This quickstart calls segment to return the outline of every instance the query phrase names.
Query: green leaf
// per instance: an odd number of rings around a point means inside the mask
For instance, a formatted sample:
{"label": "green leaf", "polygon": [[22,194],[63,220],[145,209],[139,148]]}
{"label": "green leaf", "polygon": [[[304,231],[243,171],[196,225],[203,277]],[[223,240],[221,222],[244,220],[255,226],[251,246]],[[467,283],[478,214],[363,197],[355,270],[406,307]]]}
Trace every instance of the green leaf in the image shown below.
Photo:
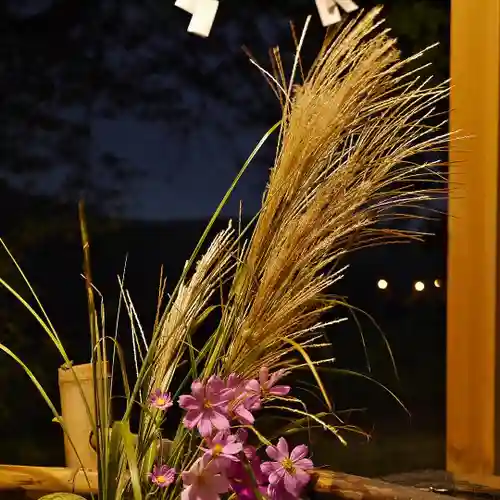
{"label": "green leaf", "polygon": [[71,493],[66,493],[62,492],[60,493],[53,493],[40,497],[39,500],[85,500],[85,498],[81,496]]}
{"label": "green leaf", "polygon": [[114,423],[119,431],[122,437],[125,454],[127,461],[130,474],[130,478],[134,500],[142,500],[140,477],[137,461],[136,450],[134,443],[134,436],[130,430],[129,421],[122,421]]}
{"label": "green leaf", "polygon": [[108,455],[108,476],[107,474],[108,481],[106,488],[107,495],[111,500],[117,497],[116,493],[122,478],[123,468],[123,462],[122,457],[123,453],[123,442],[121,432],[118,423],[114,423],[111,430],[111,437],[109,442]]}

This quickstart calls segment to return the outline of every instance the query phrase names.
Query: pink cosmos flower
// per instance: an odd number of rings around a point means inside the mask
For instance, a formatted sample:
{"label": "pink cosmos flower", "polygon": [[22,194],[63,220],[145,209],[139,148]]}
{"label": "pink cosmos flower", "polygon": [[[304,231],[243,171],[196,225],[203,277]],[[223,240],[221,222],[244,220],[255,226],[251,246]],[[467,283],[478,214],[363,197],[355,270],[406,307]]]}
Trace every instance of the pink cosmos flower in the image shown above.
{"label": "pink cosmos flower", "polygon": [[231,373],[228,377],[226,382],[226,386],[227,390],[231,391],[234,390],[240,386],[245,382],[243,378],[239,375],[235,373]]}
{"label": "pink cosmos flower", "polygon": [[151,406],[160,410],[166,410],[173,405],[172,399],[170,393],[164,392],[160,389],[156,389],[149,397],[149,401]]}
{"label": "pink cosmos flower", "polygon": [[245,444],[248,438],[248,431],[244,428],[241,427],[237,429],[235,433],[235,436],[238,442]]}
{"label": "pink cosmos flower", "polygon": [[[253,485],[240,484],[236,483],[235,486],[232,486],[238,500],[258,500]],[[261,496],[265,498],[268,489],[264,486],[256,486]]]}
{"label": "pink cosmos flower", "polygon": [[307,457],[308,449],[306,445],[300,445],[295,447],[290,454],[288,444],[284,438],[280,438],[276,447],[271,445],[266,448],[266,453],[273,461],[263,462],[260,468],[264,474],[268,475],[269,483],[275,487],[282,485],[288,493],[298,498],[301,489],[310,481],[310,476],[306,471],[313,468],[313,462]]}
{"label": "pink cosmos flower", "polygon": [[287,491],[282,482],[275,485],[269,484],[266,490],[266,495],[269,500],[297,500],[296,496],[291,494]]}
{"label": "pink cosmos flower", "polygon": [[230,488],[229,480],[219,472],[214,464],[208,456],[203,456],[196,461],[188,471],[182,473],[182,479],[185,487],[181,493],[181,500],[220,500],[220,494],[227,493]]}
{"label": "pink cosmos flower", "polygon": [[239,500],[256,500],[255,487],[256,486],[261,495],[266,495],[267,487],[267,478],[262,472],[260,467],[261,463],[258,457],[256,455],[253,460],[248,460],[247,464],[249,464],[253,473],[253,478],[251,477],[249,472],[242,462],[235,462],[231,463],[227,471],[227,475],[230,481],[231,487],[236,494]]}
{"label": "pink cosmos flower", "polygon": [[234,435],[237,442],[241,443],[243,447],[243,452],[247,460],[250,462],[257,456],[257,451],[255,447],[247,444],[246,442],[248,438],[248,431],[243,428],[238,428]]}
{"label": "pink cosmos flower", "polygon": [[228,429],[230,425],[227,416],[227,408],[228,398],[225,392],[225,386],[222,380],[218,377],[212,375],[205,385],[199,381],[193,382],[191,386],[192,395],[181,395],[179,398],[179,406],[187,411],[183,421],[184,425],[189,429],[197,427],[201,435],[205,437],[209,436],[213,433],[213,429],[222,430]]}
{"label": "pink cosmos flower", "polygon": [[152,472],[148,474],[149,479],[160,488],[164,488],[171,484],[175,481],[175,469],[171,468],[166,465],[162,465],[160,466],[154,465]]}
{"label": "pink cosmos flower", "polygon": [[269,375],[269,370],[266,366],[262,366],[259,372],[259,379],[258,381],[254,379],[249,381],[246,386],[246,390],[252,394],[262,395],[263,397],[270,396],[285,396],[290,392],[291,388],[285,385],[275,385],[278,381],[289,373],[285,370],[281,369]]}
{"label": "pink cosmos flower", "polygon": [[235,373],[229,375],[226,385],[226,394],[230,399],[228,407],[230,415],[235,419],[245,425],[252,425],[255,420],[250,410],[252,410],[260,408],[260,394],[251,393],[246,390],[247,382]]}
{"label": "pink cosmos flower", "polygon": [[241,452],[243,448],[242,443],[237,441],[236,436],[228,434],[220,430],[214,437],[215,438],[209,440],[209,444],[210,448],[202,448],[202,449],[210,459],[211,458],[215,466],[219,470],[223,470],[227,468],[231,461],[236,462],[240,461],[236,454]]}

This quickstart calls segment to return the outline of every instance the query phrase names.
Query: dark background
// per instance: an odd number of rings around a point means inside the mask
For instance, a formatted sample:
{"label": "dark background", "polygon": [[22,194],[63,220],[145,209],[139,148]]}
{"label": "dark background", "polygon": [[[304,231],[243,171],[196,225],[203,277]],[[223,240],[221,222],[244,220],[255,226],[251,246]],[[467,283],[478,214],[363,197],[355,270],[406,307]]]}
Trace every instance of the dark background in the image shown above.
{"label": "dark background", "polygon": [[[118,299],[117,279],[128,253],[127,283],[145,327],[152,325],[161,264],[173,283],[229,183],[264,131],[277,120],[280,112],[274,97],[241,48],[243,44],[265,65],[269,47],[279,43],[286,63],[292,60],[293,43],[287,21],[292,18],[300,28],[308,14],[314,14],[303,58],[312,61],[324,35],[312,0],[222,2],[211,37],[203,40],[186,33],[188,17],[168,0],[0,0],[0,232],[34,285],[72,358],[78,363],[89,360],[85,291],[80,277],[81,257],[76,203],[81,197],[87,201],[96,284],[105,296],[110,326]],[[373,439],[369,442],[353,436],[347,449],[326,442],[323,435],[314,438],[315,462],[366,475],[444,466],[446,223],[446,203],[423,207],[442,210],[434,221],[411,226],[433,234],[424,243],[365,250],[349,258],[347,274],[335,291],[364,312],[326,332],[333,344],[337,372],[325,374],[338,410],[361,410],[342,414],[360,423]],[[4,356],[0,362],[0,463],[54,465],[63,463],[62,435],[38,394],[20,368]],[[385,16],[405,55],[440,41],[427,58],[437,79],[448,78],[449,1],[386,0]],[[20,355],[57,401],[57,368],[61,362],[49,340],[16,301],[3,290],[0,297],[0,341]],[[273,157],[273,143],[263,149],[229,205],[217,227],[225,226],[225,218],[237,216],[239,199],[244,199],[245,216],[256,211]],[[0,274],[15,287],[23,287],[5,254],[0,255]],[[378,384],[348,371],[368,376],[397,394],[411,414],[410,418],[392,396]],[[399,377],[395,373],[384,337],[391,347]],[[387,291],[376,288],[381,277],[389,282]],[[418,279],[427,285],[420,294],[413,287]],[[366,9],[380,2],[358,0],[360,6]],[[441,288],[433,287],[434,279],[441,279]]]}

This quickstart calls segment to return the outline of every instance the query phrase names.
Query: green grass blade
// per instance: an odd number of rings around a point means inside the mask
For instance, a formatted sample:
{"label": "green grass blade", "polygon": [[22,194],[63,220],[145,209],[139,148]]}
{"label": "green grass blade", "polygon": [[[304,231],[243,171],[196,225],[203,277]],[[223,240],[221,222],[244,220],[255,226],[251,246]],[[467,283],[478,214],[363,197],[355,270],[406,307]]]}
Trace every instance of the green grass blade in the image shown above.
{"label": "green grass blade", "polygon": [[24,281],[36,302],[41,312],[45,319],[48,328],[52,332],[57,343],[61,345],[61,342],[54,327],[51,322],[49,317],[42,305],[42,304],[27,277],[23,272],[21,267],[11,252],[2,238],[0,238],[0,242],[6,252]]}
{"label": "green grass blade", "polygon": [[288,338],[283,338],[283,341],[290,344],[301,354],[308,366],[313,375],[325,401],[327,405],[329,410],[332,411],[333,407],[329,397],[325,389],[322,381],[313,362],[304,348],[298,343]]}
{"label": "green grass blade", "polygon": [[137,462],[136,451],[133,434],[131,433],[128,421],[116,422],[117,429],[120,433],[121,436],[130,474],[130,479],[132,490],[134,500],[141,500],[142,496],[141,491],[141,484],[139,470]]}
{"label": "green grass blade", "polygon": [[341,443],[346,446],[348,444],[343,437],[339,433],[337,428],[327,423],[318,416],[299,409],[285,406],[274,405],[270,405],[265,408],[280,410],[281,411],[285,411],[299,415],[309,418],[317,423],[322,426],[323,429],[329,431],[336,436]]}

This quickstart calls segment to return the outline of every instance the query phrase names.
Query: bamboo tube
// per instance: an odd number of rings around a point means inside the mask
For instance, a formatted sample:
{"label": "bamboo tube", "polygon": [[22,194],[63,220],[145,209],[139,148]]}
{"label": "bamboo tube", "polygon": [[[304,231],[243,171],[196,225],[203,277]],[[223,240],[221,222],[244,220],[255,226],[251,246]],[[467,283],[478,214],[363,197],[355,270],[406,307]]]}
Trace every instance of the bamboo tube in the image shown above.
{"label": "bamboo tube", "polygon": [[[71,438],[76,451],[71,444],[67,435],[64,436],[65,459],[67,468],[78,469],[83,468],[91,470],[97,470],[97,456],[89,442],[92,431],[92,425],[82,394],[87,402],[91,414],[95,416],[95,408],[92,363],[80,365],[74,365],[71,369],[65,366],[59,367],[58,374],[61,403],[61,415],[67,433]],[[98,373],[103,373],[98,368]],[[79,379],[75,381],[75,375]],[[80,390],[78,382],[81,384]]]}
{"label": "bamboo tube", "polygon": [[86,471],[71,468],[53,467],[22,466],[12,465],[0,465],[0,490],[12,490],[21,489],[30,491],[51,492],[71,492],[83,494],[98,492],[98,479],[96,471]]}

